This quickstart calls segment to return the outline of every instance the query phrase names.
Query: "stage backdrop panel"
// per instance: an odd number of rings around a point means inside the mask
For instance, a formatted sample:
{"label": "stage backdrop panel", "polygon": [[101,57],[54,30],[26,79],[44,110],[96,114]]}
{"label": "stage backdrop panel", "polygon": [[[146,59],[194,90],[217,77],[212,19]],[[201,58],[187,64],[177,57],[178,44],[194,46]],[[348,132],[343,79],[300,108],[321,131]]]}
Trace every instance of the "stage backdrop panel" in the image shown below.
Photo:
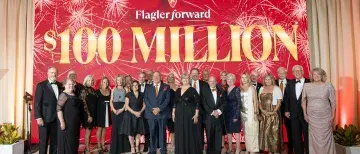
{"label": "stage backdrop panel", "polygon": [[[182,73],[188,73],[191,68],[208,69],[212,75],[219,77],[219,73],[223,70],[236,74],[238,78],[243,73],[249,73],[253,70],[258,70],[262,76],[267,73],[272,73],[276,75],[277,68],[282,66],[289,69],[288,78],[293,78],[291,71],[293,65],[303,65],[307,77],[309,73],[309,49],[305,0],[176,0],[138,0],[134,1],[126,0],[55,0],[35,1],[35,11],[34,86],[39,82],[47,78],[47,67],[52,66],[59,68],[59,82],[65,78],[69,70],[75,70],[78,75],[78,82],[82,83],[85,76],[91,74],[97,79],[106,76],[112,79],[118,74],[129,75],[137,78],[139,72],[151,69],[161,71],[164,78],[169,72],[174,72],[178,84]],[[33,141],[38,142],[38,132],[35,120],[33,126]],[[109,142],[110,130],[109,128],[107,139]],[[115,84],[113,79],[110,84]]]}

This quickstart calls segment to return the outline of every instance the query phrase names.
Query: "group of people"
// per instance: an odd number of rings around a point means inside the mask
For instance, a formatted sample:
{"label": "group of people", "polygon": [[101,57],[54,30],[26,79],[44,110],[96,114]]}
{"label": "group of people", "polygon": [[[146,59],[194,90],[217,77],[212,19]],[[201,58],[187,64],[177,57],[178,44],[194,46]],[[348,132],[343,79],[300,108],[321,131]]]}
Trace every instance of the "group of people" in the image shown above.
{"label": "group of people", "polygon": [[[245,73],[239,76],[240,86],[236,86],[236,75],[224,71],[220,72],[220,82],[205,69],[202,73],[202,80],[200,80],[200,70],[194,67],[189,74],[181,74],[180,85],[176,85],[174,73],[169,73],[163,82],[160,71],[139,72],[138,80],[134,80],[130,75],[125,76],[119,75],[114,78],[115,87],[110,88],[110,80],[106,77],[101,77],[99,89],[94,88],[95,81],[93,76],[87,75],[82,84],[75,81],[77,77],[75,71],[69,71],[66,79],[61,83],[57,81],[58,70],[53,66],[48,69],[48,79],[37,84],[35,96],[35,118],[39,126],[40,154],[47,154],[48,141],[50,138],[50,153],[69,154],[78,153],[80,131],[81,125],[85,130],[85,154],[90,153],[89,143],[91,131],[97,127],[97,148],[100,153],[110,151],[104,146],[106,128],[112,126],[110,153],[117,154],[126,152],[141,153],[139,146],[141,135],[145,136],[144,152],[149,150],[149,154],[155,154],[159,146],[162,154],[166,154],[166,128],[171,134],[172,150],[177,154],[201,154],[204,150],[208,154],[220,154],[224,147],[226,138],[228,145],[227,152],[239,154],[241,150],[240,145],[240,131],[244,130],[246,153],[256,153],[264,151],[271,153],[281,153],[283,140],[281,126],[284,121],[288,139],[288,152],[299,154],[308,153],[315,154],[328,153],[335,154],[334,141],[332,135],[332,124],[335,114],[335,92],[333,87],[330,83],[326,83],[326,74],[324,70],[316,68],[311,71],[311,79],[305,79],[303,69],[299,64],[291,68],[295,79],[291,80],[287,79],[287,70],[281,66],[277,71],[278,80],[271,74],[265,74],[262,84],[258,82],[259,74],[256,70],[249,74]],[[232,135],[236,136],[236,147],[232,149]],[[206,133],[206,141],[203,137]],[[205,150],[205,141],[207,145]]]}

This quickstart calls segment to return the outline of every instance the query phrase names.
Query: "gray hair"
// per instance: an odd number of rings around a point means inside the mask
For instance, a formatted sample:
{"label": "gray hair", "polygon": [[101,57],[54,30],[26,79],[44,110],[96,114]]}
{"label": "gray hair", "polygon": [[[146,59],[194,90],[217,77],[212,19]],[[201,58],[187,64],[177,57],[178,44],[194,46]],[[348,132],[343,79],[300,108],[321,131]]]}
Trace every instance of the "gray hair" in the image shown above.
{"label": "gray hair", "polygon": [[286,73],[287,71],[288,70],[284,67],[280,67],[277,69],[277,73],[278,72],[283,69]]}
{"label": "gray hair", "polygon": [[182,74],[181,77],[180,83],[183,84],[182,81],[183,79],[187,78],[189,81],[189,85],[190,83],[190,78],[189,74],[185,73],[186,74]]}
{"label": "gray hair", "polygon": [[227,79],[231,78],[235,81],[236,80],[236,76],[232,73],[228,73],[227,75]]}
{"label": "gray hair", "polygon": [[92,79],[94,80],[94,77],[92,75],[88,75],[84,78],[83,85],[85,86],[89,86],[87,85],[89,80]]}
{"label": "gray hair", "polygon": [[292,67],[292,71],[294,71],[295,68],[298,67],[303,71],[303,67],[300,65],[295,65]]}
{"label": "gray hair", "polygon": [[310,73],[312,83],[313,81],[313,74],[314,72],[318,72],[319,73],[321,77],[321,81],[324,82],[326,82],[327,78],[326,72],[322,69],[317,67],[315,69],[314,67],[311,71],[311,75]]}

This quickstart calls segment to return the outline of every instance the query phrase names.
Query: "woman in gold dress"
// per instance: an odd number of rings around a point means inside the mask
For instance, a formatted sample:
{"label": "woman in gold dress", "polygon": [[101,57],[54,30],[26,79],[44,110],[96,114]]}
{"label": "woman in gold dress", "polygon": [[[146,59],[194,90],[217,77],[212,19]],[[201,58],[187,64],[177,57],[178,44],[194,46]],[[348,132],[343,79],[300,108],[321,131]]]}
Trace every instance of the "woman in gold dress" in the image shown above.
{"label": "woman in gold dress", "polygon": [[282,93],[279,87],[275,86],[275,82],[274,78],[270,73],[264,76],[263,82],[264,86],[259,90],[259,107],[261,111],[261,117],[262,121],[260,123],[260,135],[259,142],[261,150],[267,151],[270,153],[281,153],[281,130],[280,113],[279,111],[282,98]]}

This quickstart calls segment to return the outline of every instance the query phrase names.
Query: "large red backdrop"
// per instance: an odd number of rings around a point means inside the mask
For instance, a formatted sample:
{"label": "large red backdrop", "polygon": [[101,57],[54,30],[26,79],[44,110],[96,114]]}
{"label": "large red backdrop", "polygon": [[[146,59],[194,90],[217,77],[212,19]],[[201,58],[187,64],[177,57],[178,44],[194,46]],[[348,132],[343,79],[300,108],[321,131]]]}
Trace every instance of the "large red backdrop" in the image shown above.
{"label": "large red backdrop", "polygon": [[[307,77],[309,73],[309,55],[306,14],[306,0],[168,0],[58,0],[37,0],[35,4],[35,14],[34,87],[39,82],[47,78],[46,72],[49,66],[56,66],[59,70],[59,82],[65,78],[69,70],[75,70],[78,75],[78,82],[82,81],[86,75],[91,74],[97,79],[103,76],[107,76],[113,79],[116,74],[131,75],[136,78],[139,72],[151,69],[160,71],[164,77],[170,72],[174,72],[178,83],[181,74],[186,73],[192,68],[209,69],[212,75],[219,76],[220,71],[225,70],[238,76],[243,73],[258,70],[263,75],[270,72],[276,76],[276,69],[282,66],[289,69],[288,78],[293,78],[291,71],[293,65],[303,65]],[[33,127],[33,136],[32,141],[38,142],[38,131],[35,121]],[[148,19],[147,13],[153,13],[156,20]],[[192,14],[197,18],[191,18],[187,15]],[[216,52],[218,60],[225,59],[221,62],[216,61]],[[217,26],[215,31],[209,32],[215,28],[210,26]],[[284,34],[292,39],[286,40]],[[215,55],[215,60],[209,57]],[[109,141],[110,130],[107,137]],[[177,19],[172,19],[173,14]],[[247,48],[248,43],[252,48]],[[291,44],[296,47],[291,49]],[[197,16],[197,12],[203,16]],[[279,60],[273,59],[277,56]],[[195,61],[204,58],[203,60]]]}

